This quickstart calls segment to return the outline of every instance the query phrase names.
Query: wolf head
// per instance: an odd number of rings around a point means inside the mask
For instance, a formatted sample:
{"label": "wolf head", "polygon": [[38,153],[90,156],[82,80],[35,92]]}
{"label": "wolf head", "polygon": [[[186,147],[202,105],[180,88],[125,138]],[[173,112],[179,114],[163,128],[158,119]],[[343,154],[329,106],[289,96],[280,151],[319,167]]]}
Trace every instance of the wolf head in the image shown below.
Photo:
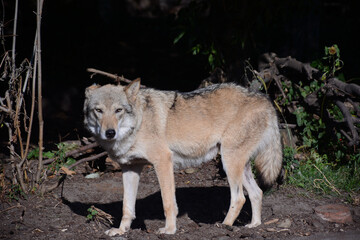
{"label": "wolf head", "polygon": [[136,79],[126,87],[122,86],[109,85],[101,86],[94,85],[87,88],[85,92],[84,113],[85,116],[84,123],[87,129],[96,137],[100,139],[110,141],[118,139],[122,139],[132,133],[136,125],[137,114],[135,105],[140,86],[140,79]]}

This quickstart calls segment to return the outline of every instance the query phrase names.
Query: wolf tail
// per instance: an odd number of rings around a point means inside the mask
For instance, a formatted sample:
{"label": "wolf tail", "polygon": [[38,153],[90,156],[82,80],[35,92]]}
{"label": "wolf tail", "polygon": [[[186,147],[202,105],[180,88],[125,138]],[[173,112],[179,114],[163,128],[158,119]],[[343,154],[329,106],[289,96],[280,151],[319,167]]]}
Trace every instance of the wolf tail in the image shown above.
{"label": "wolf tail", "polygon": [[280,135],[277,118],[275,114],[270,116],[270,120],[267,128],[264,133],[263,138],[259,142],[255,156],[255,167],[261,178],[261,183],[265,188],[271,186],[276,180],[281,170],[282,166],[282,147]]}

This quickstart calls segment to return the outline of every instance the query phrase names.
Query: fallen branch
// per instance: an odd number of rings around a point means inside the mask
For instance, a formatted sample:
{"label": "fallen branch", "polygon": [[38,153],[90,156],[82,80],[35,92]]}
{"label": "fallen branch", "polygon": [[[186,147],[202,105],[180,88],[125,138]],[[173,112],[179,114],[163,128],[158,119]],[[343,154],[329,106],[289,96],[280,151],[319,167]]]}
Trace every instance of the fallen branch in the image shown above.
{"label": "fallen branch", "polygon": [[347,83],[343,82],[336,78],[332,78],[328,79],[328,84],[329,84],[333,86],[338,90],[342,91],[344,93],[356,98],[359,98],[360,96],[360,86],[355,84]]}
{"label": "fallen branch", "polygon": [[102,223],[105,225],[112,225],[113,223],[113,217],[109,214],[98,208],[92,205],[91,208],[92,210],[96,212],[96,213],[93,217],[94,220],[99,226],[101,222]]}
{"label": "fallen branch", "polygon": [[0,211],[0,214],[4,212],[8,211],[15,208],[26,208],[19,203],[17,205],[13,205],[13,206],[7,208]]}
{"label": "fallen branch", "polygon": [[77,161],[77,162],[69,166],[68,169],[74,168],[76,166],[84,162],[91,161],[95,160],[107,155],[107,152],[103,152],[92,156],[87,157]]}
{"label": "fallen branch", "polygon": [[[96,142],[94,142],[78,148],[74,150],[67,152],[66,152],[64,156],[65,158],[71,156],[84,152],[90,149],[94,148],[98,146],[98,143]],[[45,164],[49,164],[53,162],[58,159],[58,157],[54,157],[56,158],[47,159],[42,162]]]}
{"label": "fallen branch", "polygon": [[[281,96],[282,102],[287,101],[286,109],[293,114],[299,105],[295,103],[294,99],[291,100],[283,90],[281,84],[292,86],[292,83],[300,92],[303,88],[299,82],[306,86],[315,80],[319,83],[323,83],[323,86],[305,96],[299,101],[304,101],[311,112],[319,116],[323,116],[325,111],[327,117],[323,119],[326,123],[328,127],[327,131],[331,132],[333,136],[336,136],[336,132],[340,132],[347,140],[348,146],[354,146],[354,148],[359,145],[359,130],[355,124],[359,123],[360,111],[359,105],[360,91],[360,86],[356,84],[343,82],[334,77],[327,79],[323,79],[324,73],[318,69],[314,68],[307,63],[303,63],[291,57],[280,58],[275,53],[266,53],[260,57],[259,68],[257,75],[261,77],[265,83],[270,83],[274,80],[281,95],[276,92],[274,98]],[[343,116],[344,121],[340,122],[330,115],[326,108],[326,106],[336,105],[340,110]],[[354,110],[357,116],[350,112]],[[254,77],[252,81],[258,81]]]}

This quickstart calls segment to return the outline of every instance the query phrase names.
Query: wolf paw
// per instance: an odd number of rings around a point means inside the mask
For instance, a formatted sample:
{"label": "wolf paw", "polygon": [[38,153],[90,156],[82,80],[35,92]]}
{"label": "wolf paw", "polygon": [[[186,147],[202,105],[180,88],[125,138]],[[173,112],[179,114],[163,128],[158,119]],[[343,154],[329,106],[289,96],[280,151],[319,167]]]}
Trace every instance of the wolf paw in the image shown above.
{"label": "wolf paw", "polygon": [[244,226],[248,228],[253,228],[258,226],[262,223],[260,222],[253,222],[255,223],[251,223]]}
{"label": "wolf paw", "polygon": [[159,234],[175,234],[176,230],[175,226],[174,228],[171,228],[167,227],[169,228],[163,227],[165,228],[160,228],[158,231]]}
{"label": "wolf paw", "polygon": [[113,236],[120,235],[124,234],[125,233],[124,231],[119,229],[120,228],[112,228],[110,229],[106,231],[105,230],[105,234],[111,237]]}

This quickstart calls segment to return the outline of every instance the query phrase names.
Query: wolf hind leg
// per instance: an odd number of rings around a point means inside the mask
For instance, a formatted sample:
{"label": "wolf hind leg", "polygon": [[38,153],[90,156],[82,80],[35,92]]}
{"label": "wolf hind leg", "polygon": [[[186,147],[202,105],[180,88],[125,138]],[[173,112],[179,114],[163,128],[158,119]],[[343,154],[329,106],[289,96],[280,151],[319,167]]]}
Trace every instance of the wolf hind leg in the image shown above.
{"label": "wolf hind leg", "polygon": [[111,228],[104,233],[109,236],[121,235],[129,230],[132,222],[135,217],[135,204],[139,181],[141,172],[143,168],[143,164],[138,164],[134,165],[121,165],[123,176],[124,197],[123,198],[123,214],[119,228]]}
{"label": "wolf hind leg", "polygon": [[251,228],[259,226],[261,224],[261,220],[262,198],[263,194],[262,192],[255,180],[253,175],[250,162],[248,162],[245,167],[245,169],[243,175],[243,184],[248,193],[251,202],[252,214],[252,218],[251,223],[246,225],[246,227]]}
{"label": "wolf hind leg", "polygon": [[243,173],[245,165],[248,159],[242,152],[238,151],[230,151],[222,150],[222,161],[225,172],[226,172],[230,188],[231,198],[229,209],[225,218],[223,224],[232,226],[234,222],[238,216],[246,200],[243,191],[243,184],[242,186],[243,179]]}

